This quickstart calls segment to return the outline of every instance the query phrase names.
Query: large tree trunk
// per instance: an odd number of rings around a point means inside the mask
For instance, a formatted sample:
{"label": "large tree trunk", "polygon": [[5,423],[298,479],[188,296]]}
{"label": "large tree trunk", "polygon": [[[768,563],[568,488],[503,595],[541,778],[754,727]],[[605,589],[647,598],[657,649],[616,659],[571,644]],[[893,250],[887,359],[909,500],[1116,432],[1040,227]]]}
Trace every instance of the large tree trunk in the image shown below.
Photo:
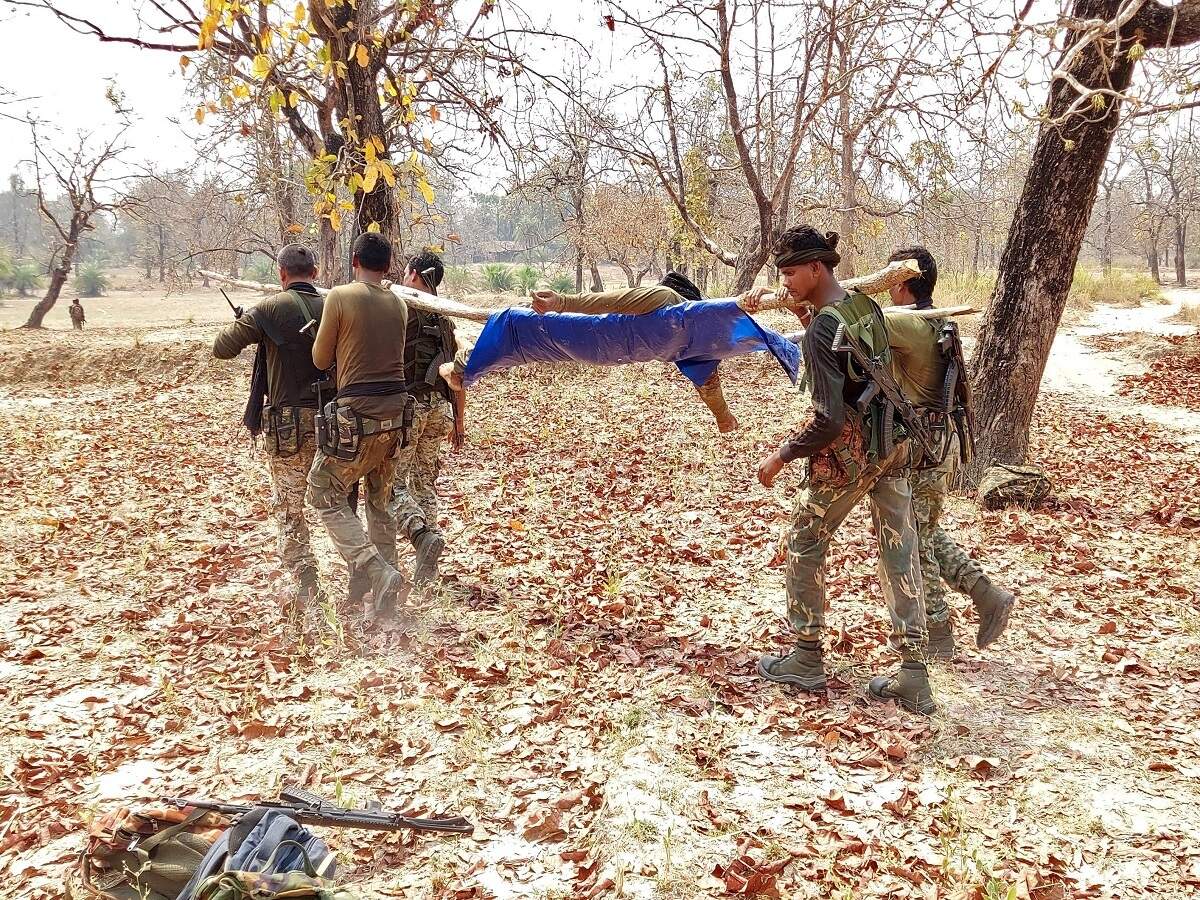
{"label": "large tree trunk", "polygon": [[1175,272],[1177,286],[1186,286],[1186,222],[1177,217],[1175,225]]}
{"label": "large tree trunk", "polygon": [[[383,150],[374,149],[378,158],[387,161],[390,155],[377,80],[385,58],[378,48],[371,49],[366,66],[361,65],[350,51],[355,45],[371,47],[371,26],[380,16],[378,0],[359,0],[356,4],[346,3],[335,6],[311,3],[310,10],[313,25],[319,36],[329,45],[332,60],[346,60],[344,71],[334,66],[334,78],[341,100],[340,109],[353,128],[345,135],[348,147],[354,148],[352,158],[358,160],[372,139],[378,139]],[[356,191],[352,197],[357,211],[353,231],[355,235],[377,228],[396,248],[400,237],[393,192],[383,177],[379,177],[370,192]],[[366,162],[358,161],[354,166],[360,175],[366,172]]]}
{"label": "large tree trunk", "polygon": [[594,292],[602,292],[604,288],[596,261],[589,258],[588,262],[590,271],[591,285],[590,290]]}
{"label": "large tree trunk", "polygon": [[[1030,424],[1043,372],[1063,309],[1119,113],[1119,103],[1109,98],[1102,114],[1087,108],[1061,125],[1047,124],[1040,129],[1025,183],[1001,258],[996,287],[984,318],[972,362],[978,436],[974,476],[995,462],[1022,462],[1027,454]],[[1146,47],[1161,46],[1170,32],[1175,46],[1200,38],[1200,2],[1184,0],[1173,10],[1148,2],[1123,30],[1127,50],[1137,29]],[[1111,41],[1089,45],[1071,63],[1069,72],[1083,84],[1124,92],[1130,85],[1134,64],[1124,52],[1114,56]],[[1117,0],[1075,0],[1072,14],[1076,18],[1113,20],[1122,4]],[[1077,95],[1064,79],[1053,80],[1047,106],[1051,120],[1064,115]],[[1074,40],[1063,51],[1070,54]]]}
{"label": "large tree trunk", "polygon": [[733,293],[740,294],[750,289],[770,257],[775,235],[770,235],[764,240],[759,227],[755,227],[737,257],[734,273]]}
{"label": "large tree trunk", "polygon": [[583,272],[584,268],[583,261],[583,253],[577,252],[575,258],[575,290],[577,294],[583,292]]}
{"label": "large tree trunk", "polygon": [[344,267],[338,259],[338,234],[334,229],[327,218],[321,217],[319,228],[319,281],[326,286],[333,287],[343,280],[346,274]]}
{"label": "large tree trunk", "polygon": [[1161,277],[1159,268],[1158,253],[1157,245],[1152,244],[1148,250],[1147,257],[1150,273],[1156,284],[1161,284]]}

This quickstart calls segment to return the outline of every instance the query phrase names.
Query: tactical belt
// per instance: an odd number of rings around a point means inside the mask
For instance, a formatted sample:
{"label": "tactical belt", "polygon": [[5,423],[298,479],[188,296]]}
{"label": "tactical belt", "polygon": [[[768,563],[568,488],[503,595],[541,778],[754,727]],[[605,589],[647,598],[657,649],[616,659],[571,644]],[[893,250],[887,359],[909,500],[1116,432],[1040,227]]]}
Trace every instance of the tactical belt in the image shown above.
{"label": "tactical belt", "polygon": [[292,456],[300,452],[307,436],[313,433],[315,429],[306,427],[303,417],[303,410],[315,411],[314,407],[298,407],[292,406],[282,407],[267,405],[263,411],[266,422],[265,432],[267,436],[266,440],[273,446],[273,456],[280,457]]}
{"label": "tactical belt", "polygon": [[[407,446],[408,432],[413,420],[413,398],[406,393],[404,382],[397,381],[375,381],[349,385],[340,389],[334,398],[323,406],[316,418],[317,445],[328,456],[346,461],[357,459],[363,438],[373,435],[397,430],[401,431],[401,446]],[[354,410],[339,404],[339,399],[345,397],[371,397],[392,396],[406,394],[403,411],[397,416],[384,419],[367,418]]]}

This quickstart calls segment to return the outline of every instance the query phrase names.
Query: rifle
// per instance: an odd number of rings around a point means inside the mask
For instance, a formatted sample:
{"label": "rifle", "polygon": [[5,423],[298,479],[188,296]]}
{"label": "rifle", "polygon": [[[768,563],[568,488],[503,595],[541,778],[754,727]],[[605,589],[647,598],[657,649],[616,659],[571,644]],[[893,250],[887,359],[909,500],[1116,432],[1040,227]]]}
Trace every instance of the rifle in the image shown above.
{"label": "rifle", "polygon": [[219,288],[220,291],[235,315],[235,319],[240,319],[244,314],[244,309],[240,306],[235,306],[223,288]]}
{"label": "rifle", "polygon": [[939,330],[938,345],[942,356],[948,363],[943,389],[944,411],[959,437],[959,455],[962,463],[967,464],[974,458],[975,452],[974,424],[969,377],[967,370],[961,341],[956,324],[948,320]]}
{"label": "rifle", "polygon": [[890,452],[892,415],[898,414],[910,438],[915,442],[927,461],[937,459],[936,444],[920,414],[905,396],[886,365],[871,356],[856,337],[848,332],[845,323],[838,323],[831,348],[836,352],[848,352],[871,381],[857,402],[859,412],[864,414],[871,403],[882,393],[888,404],[884,413],[882,441],[885,452]]}
{"label": "rifle", "polygon": [[191,808],[209,810],[236,817],[258,809],[281,810],[303,824],[391,831],[405,828],[420,831],[468,835],[473,833],[474,825],[464,817],[440,818],[415,818],[382,809],[378,804],[373,804],[366,809],[348,809],[328,802],[317,795],[297,787],[281,789],[279,801],[259,801],[249,805],[226,803],[197,798],[163,798],[163,802],[181,809]]}

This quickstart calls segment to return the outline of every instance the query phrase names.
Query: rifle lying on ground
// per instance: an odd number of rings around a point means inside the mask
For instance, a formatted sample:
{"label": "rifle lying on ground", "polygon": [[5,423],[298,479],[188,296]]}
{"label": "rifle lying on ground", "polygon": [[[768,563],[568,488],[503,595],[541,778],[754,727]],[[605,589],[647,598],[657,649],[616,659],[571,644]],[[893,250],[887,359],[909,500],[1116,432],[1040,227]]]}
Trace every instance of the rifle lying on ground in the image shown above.
{"label": "rifle lying on ground", "polygon": [[260,801],[247,805],[226,803],[196,798],[163,798],[163,802],[182,809],[189,808],[208,810],[235,817],[259,809],[270,809],[283,811],[299,822],[306,824],[374,830],[410,830],[468,835],[474,832],[474,825],[464,817],[437,819],[415,818],[381,809],[377,803],[366,809],[347,809],[328,802],[318,796],[300,788],[290,787],[280,791],[280,801]]}

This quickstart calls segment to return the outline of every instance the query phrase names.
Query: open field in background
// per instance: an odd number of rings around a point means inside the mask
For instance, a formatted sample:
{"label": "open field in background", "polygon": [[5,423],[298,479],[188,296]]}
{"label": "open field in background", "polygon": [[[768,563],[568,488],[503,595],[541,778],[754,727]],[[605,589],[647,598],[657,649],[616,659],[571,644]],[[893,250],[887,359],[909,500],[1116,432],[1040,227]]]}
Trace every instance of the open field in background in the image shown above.
{"label": "open field in background", "polygon": [[[1000,645],[934,671],[941,711],[929,721],[863,702],[866,678],[892,666],[866,511],[857,511],[837,539],[830,563],[832,688],[827,698],[790,693],[753,677],[757,653],[787,645],[778,547],[798,473],[766,492],[753,479],[756,461],[805,410],[773,363],[747,357],[722,366],[742,432],[722,438],[687,384],[667,366],[519,371],[487,379],[471,395],[468,450],[447,460],[442,482],[449,545],[443,586],[427,598],[420,635],[403,645],[363,636],[347,610],[312,657],[293,653],[278,623],[263,465],[238,427],[249,361],[212,362],[207,344],[228,313],[216,291],[168,297],[122,291],[89,304],[89,331],[0,334],[0,675],[0,878],[14,897],[59,898],[90,818],[133,797],[196,793],[236,798],[268,794],[291,780],[343,801],[379,800],[415,811],[462,811],[480,825],[472,840],[323,831],[339,851],[341,872],[362,897],[713,897],[751,884],[788,897],[1185,898],[1200,890],[1200,506],[1200,474],[1184,408],[1200,409],[1200,381],[1163,380],[1138,349],[1152,342],[1128,331],[1175,308],[1104,309],[1108,325],[1062,335],[1035,422],[1033,456],[1053,477],[1057,498],[1042,509],[981,513],[965,498],[951,501],[948,527],[1020,596],[1017,616]],[[1200,361],[1186,303],[1161,326],[1170,337],[1160,357],[1185,368]],[[325,578],[338,590],[345,570],[320,539]],[[23,303],[7,300],[0,324],[22,321]],[[975,626],[959,597],[957,623],[965,638]],[[1141,394],[1123,393],[1131,373]]]}

